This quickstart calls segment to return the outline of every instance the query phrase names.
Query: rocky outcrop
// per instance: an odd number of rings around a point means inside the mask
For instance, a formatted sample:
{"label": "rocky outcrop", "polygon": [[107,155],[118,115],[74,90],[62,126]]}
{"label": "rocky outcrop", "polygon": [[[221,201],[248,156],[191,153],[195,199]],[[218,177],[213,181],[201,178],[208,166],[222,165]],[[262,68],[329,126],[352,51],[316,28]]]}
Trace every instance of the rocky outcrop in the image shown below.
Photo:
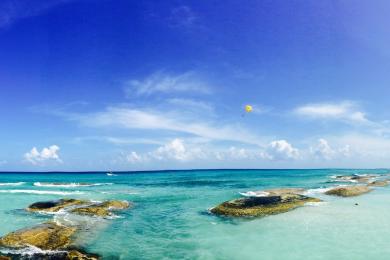
{"label": "rocky outcrop", "polygon": [[0,246],[12,248],[23,248],[29,246],[34,246],[44,250],[55,250],[67,248],[71,245],[71,236],[75,233],[76,229],[71,227],[59,226],[53,222],[49,222],[34,227],[20,230],[10,233],[0,239]]}
{"label": "rocky outcrop", "polygon": [[[73,241],[78,231],[85,230],[85,222],[81,221],[80,223],[72,223],[68,227],[68,223],[64,224],[60,224],[53,222],[49,222],[12,232],[0,238],[0,248],[12,249],[6,254],[0,255],[0,260],[17,259],[25,259],[23,255],[23,251],[31,247],[35,247],[44,251],[40,252],[35,252],[29,259],[81,260],[97,260],[100,256],[86,253],[74,246]],[[126,201],[116,201],[116,200],[100,202],[94,202],[85,200],[69,199],[62,199],[54,201],[46,201],[34,203],[27,207],[26,211],[33,212],[57,212],[61,210],[70,213],[105,217],[112,215],[113,211],[125,209],[129,207],[130,203]],[[20,253],[17,249],[23,249]]]}
{"label": "rocky outcrop", "polygon": [[27,211],[34,212],[57,212],[61,210],[65,210],[75,214],[87,215],[105,217],[112,215],[113,211],[126,209],[130,206],[129,202],[125,201],[119,201],[115,200],[100,202],[98,203],[84,200],[68,199],[60,199],[62,200],[52,201],[37,202],[30,205],[27,209]]}
{"label": "rocky outcrop", "polygon": [[345,197],[357,196],[362,194],[367,193],[371,191],[371,189],[366,186],[344,186],[342,187],[337,187],[329,190],[325,192],[325,194],[330,195]]}
{"label": "rocky outcrop", "polygon": [[68,251],[66,255],[66,260],[98,260],[100,256],[88,254],[79,252],[80,251],[74,250],[70,250],[72,251]]}
{"label": "rocky outcrop", "polygon": [[29,206],[28,205],[27,211],[36,212],[58,212],[59,210],[73,206],[77,206],[90,204],[91,202],[83,200],[71,199],[59,199],[61,200],[52,201],[48,201],[38,202],[34,203]]}
{"label": "rocky outcrop", "polygon": [[131,205],[126,201],[117,201],[113,200],[115,201],[108,201],[83,207],[78,207],[70,211],[72,212],[72,213],[84,215],[89,215],[102,217],[106,217],[112,215],[112,211],[124,209],[128,208]]}
{"label": "rocky outcrop", "polygon": [[372,182],[367,185],[369,186],[380,187],[384,187],[389,185],[389,181],[387,180],[378,180],[373,182]]}
{"label": "rocky outcrop", "polygon": [[361,175],[355,174],[351,175],[340,175],[333,177],[336,181],[345,182],[354,182],[363,183],[367,183],[371,181],[375,178],[379,176],[375,174],[363,174]]}
{"label": "rocky outcrop", "polygon": [[280,196],[286,194],[301,194],[305,192],[306,190],[302,188],[282,188],[280,189],[274,189],[264,190],[265,193],[266,191],[269,195],[274,196]]}
{"label": "rocky outcrop", "polygon": [[308,202],[320,202],[321,200],[314,198],[308,197],[298,194],[296,194],[283,190],[276,191],[276,189],[273,193],[277,195],[271,195],[259,197],[251,197],[241,198],[225,202],[211,209],[210,211],[215,214],[219,215],[237,217],[260,217],[282,213],[286,212],[301,206]]}
{"label": "rocky outcrop", "polygon": [[[72,244],[73,240],[72,239],[77,230],[73,227],[69,227],[58,225],[52,222],[41,224],[30,228],[22,229],[8,234],[1,238],[0,239],[0,247],[3,247],[13,249],[21,249],[33,246],[43,250],[50,250],[50,255],[43,252],[35,254],[32,259],[53,259],[62,260],[60,259],[72,260],[76,259],[93,260],[99,259],[98,255],[92,255],[85,253],[83,253],[77,249],[76,250]],[[14,253],[12,255],[0,257],[0,259],[18,259],[21,257]]]}

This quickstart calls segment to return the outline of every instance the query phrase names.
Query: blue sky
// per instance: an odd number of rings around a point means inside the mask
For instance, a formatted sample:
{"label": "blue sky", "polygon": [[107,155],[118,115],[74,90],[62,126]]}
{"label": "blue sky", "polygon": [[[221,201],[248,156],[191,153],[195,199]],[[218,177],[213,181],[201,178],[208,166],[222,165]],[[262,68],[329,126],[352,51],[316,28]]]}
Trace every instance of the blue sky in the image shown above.
{"label": "blue sky", "polygon": [[[390,29],[387,24],[390,5],[387,1],[364,2],[348,1],[206,1],[45,0],[5,0],[0,3],[0,104],[1,128],[0,170],[131,170],[209,168],[301,168],[324,167],[390,167],[390,115],[388,98],[390,94]],[[255,111],[242,117],[245,104],[252,104]]]}

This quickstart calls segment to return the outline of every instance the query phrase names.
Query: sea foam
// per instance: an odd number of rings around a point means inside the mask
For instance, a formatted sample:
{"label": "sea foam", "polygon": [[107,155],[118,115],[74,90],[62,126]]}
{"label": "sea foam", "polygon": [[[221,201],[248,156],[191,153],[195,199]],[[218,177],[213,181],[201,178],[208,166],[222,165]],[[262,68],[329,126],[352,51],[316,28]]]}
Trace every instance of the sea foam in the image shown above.
{"label": "sea foam", "polygon": [[83,192],[77,191],[71,192],[55,191],[37,190],[19,190],[14,189],[10,190],[0,190],[0,193],[19,193],[30,194],[49,195],[75,195],[84,194]]}
{"label": "sea foam", "polygon": [[265,197],[269,195],[269,192],[261,191],[250,191],[246,192],[240,192],[239,194],[246,197]]}
{"label": "sea foam", "polygon": [[92,184],[86,183],[48,183],[36,182],[35,181],[34,186],[43,187],[57,187],[66,188],[85,187],[100,186],[109,185],[113,185],[113,183],[90,183]]}
{"label": "sea foam", "polygon": [[0,183],[0,186],[18,186],[23,185],[26,183],[24,182],[16,182],[14,183]]}

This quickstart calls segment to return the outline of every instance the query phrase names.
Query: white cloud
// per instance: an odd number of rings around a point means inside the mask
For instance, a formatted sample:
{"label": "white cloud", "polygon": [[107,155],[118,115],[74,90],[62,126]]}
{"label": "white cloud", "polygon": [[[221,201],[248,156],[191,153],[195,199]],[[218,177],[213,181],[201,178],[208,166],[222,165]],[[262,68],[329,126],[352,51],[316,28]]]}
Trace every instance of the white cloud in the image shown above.
{"label": "white cloud", "polygon": [[334,119],[343,120],[358,123],[367,123],[369,122],[366,117],[364,112],[357,110],[357,106],[353,102],[346,101],[339,103],[324,103],[308,104],[297,108],[293,111],[298,115],[303,116],[311,118]]}
{"label": "white cloud", "polygon": [[60,149],[57,145],[53,145],[47,148],[46,147],[41,150],[41,152],[39,152],[37,148],[33,147],[30,152],[24,154],[24,159],[34,165],[40,164],[45,162],[47,161],[51,161],[62,162],[58,154],[58,152]]}
{"label": "white cloud", "polygon": [[137,96],[149,96],[156,93],[169,93],[167,94],[178,92],[184,93],[185,92],[196,92],[206,94],[212,93],[208,85],[201,81],[195,74],[196,73],[189,72],[182,74],[176,75],[172,75],[161,72],[157,72],[149,76],[142,80],[131,80],[126,84],[128,85],[125,89],[126,93],[128,97]]}
{"label": "white cloud", "polygon": [[137,163],[144,162],[145,160],[142,156],[137,153],[133,151],[131,153],[126,156],[126,160],[131,163]]}
{"label": "white cloud", "polygon": [[186,161],[191,161],[197,159],[206,159],[206,153],[202,149],[197,146],[193,146],[185,143],[183,139],[175,138],[169,142],[159,147],[152,151],[142,154],[138,154],[137,152],[133,151],[125,157],[127,162],[134,163],[138,163],[149,162],[154,160],[161,161],[171,161],[169,160],[185,162]]}
{"label": "white cloud", "polygon": [[159,160],[164,160],[171,159],[179,161],[187,161],[191,160],[204,158],[204,154],[202,150],[200,148],[194,147],[189,148],[185,145],[183,140],[176,138],[167,144],[158,148],[154,152],[150,153],[150,156]]}
{"label": "white cloud", "polygon": [[260,156],[264,159],[275,160],[297,159],[298,159],[300,155],[300,154],[298,149],[293,147],[292,145],[285,140],[275,140],[277,141],[272,141],[268,146],[264,152],[262,152]]}
{"label": "white cloud", "polygon": [[318,144],[310,149],[312,154],[317,157],[319,158],[323,158],[329,160],[335,155],[336,151],[333,150],[328,143],[328,141],[322,138],[318,140]]}

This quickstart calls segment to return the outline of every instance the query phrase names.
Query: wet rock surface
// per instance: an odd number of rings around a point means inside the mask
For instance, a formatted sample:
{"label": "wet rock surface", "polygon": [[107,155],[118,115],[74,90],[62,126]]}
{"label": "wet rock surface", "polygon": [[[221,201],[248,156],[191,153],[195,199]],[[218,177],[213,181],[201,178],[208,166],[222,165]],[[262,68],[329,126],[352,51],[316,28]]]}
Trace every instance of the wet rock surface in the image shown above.
{"label": "wet rock surface", "polygon": [[48,201],[38,202],[34,203],[29,206],[28,206],[27,210],[32,212],[36,211],[45,212],[57,212],[60,210],[73,206],[90,204],[90,202],[89,201],[73,199],[59,199],[61,200],[52,201]]}
{"label": "wet rock surface", "polygon": [[258,197],[249,197],[236,199],[229,201],[227,201],[215,207],[210,210],[213,214],[219,215],[237,217],[260,217],[277,214],[283,213],[304,205],[305,203],[310,202],[320,202],[320,199],[314,198],[292,193],[292,191],[287,192],[286,190],[282,191],[274,191],[275,195],[271,195]]}
{"label": "wet rock surface", "polygon": [[376,180],[378,181],[374,181],[368,184],[368,186],[380,187],[384,187],[389,185],[389,181],[387,180]]}
{"label": "wet rock surface", "polygon": [[[0,260],[13,259],[30,259],[81,260],[95,260],[101,258],[97,255],[88,253],[75,246],[74,242],[78,232],[88,229],[83,226],[85,222],[69,225],[52,221],[12,232],[0,238]],[[94,202],[85,200],[69,199],[59,199],[61,200],[36,202],[26,208],[27,212],[52,213],[59,212],[69,214],[77,214],[102,217],[111,216],[113,211],[123,210],[129,207],[130,203],[126,201],[119,201],[115,200],[100,202]],[[31,249],[35,250],[31,254]]]}
{"label": "wet rock surface", "polygon": [[324,193],[327,195],[331,195],[345,197],[349,197],[356,196],[367,193],[373,190],[366,186],[343,186],[341,187],[337,187],[329,190]]}

